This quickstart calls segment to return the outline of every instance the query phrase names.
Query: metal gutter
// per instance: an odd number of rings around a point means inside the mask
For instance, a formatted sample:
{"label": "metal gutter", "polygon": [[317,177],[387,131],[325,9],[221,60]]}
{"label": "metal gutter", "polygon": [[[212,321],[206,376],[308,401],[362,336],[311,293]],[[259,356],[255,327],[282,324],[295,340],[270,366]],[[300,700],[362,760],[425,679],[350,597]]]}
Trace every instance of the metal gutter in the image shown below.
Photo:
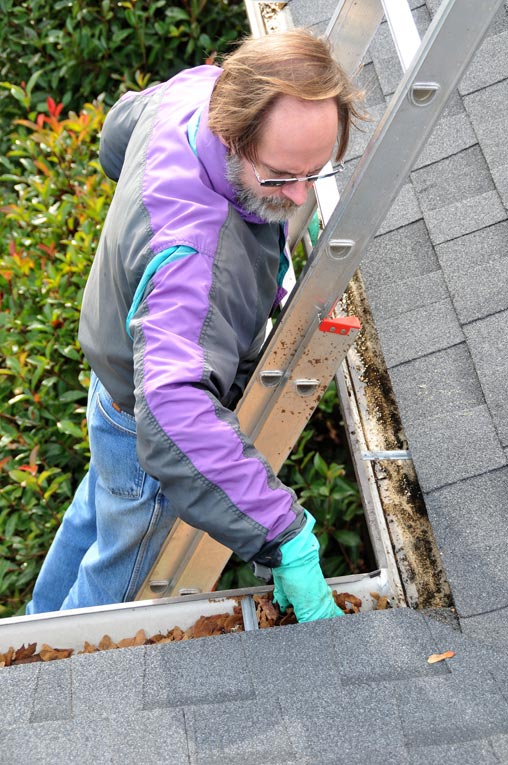
{"label": "metal gutter", "polygon": [[[134,636],[138,630],[144,629],[147,635],[164,634],[176,626],[185,631],[195,624],[200,617],[233,612],[235,607],[241,605],[245,632],[258,629],[255,604],[252,596],[273,592],[271,585],[250,588],[151,600],[53,612],[37,615],[6,618],[0,621],[0,653],[5,652],[12,646],[16,649],[23,645],[45,643],[54,647],[82,650],[85,642],[97,644],[106,633],[115,642]],[[371,593],[387,597],[391,607],[397,605],[392,596],[391,585],[385,569],[369,573],[328,579],[330,586],[338,593],[346,592],[361,599],[362,603],[361,611],[375,610],[376,600]]]}
{"label": "metal gutter", "polygon": [[[342,411],[352,459],[364,509],[366,522],[374,555],[379,566],[386,568],[386,574],[394,600],[398,606],[406,606],[406,597],[411,586],[409,582],[402,582],[388,529],[372,459],[363,455],[368,454],[364,424],[360,415],[361,389],[354,385],[351,370],[353,354],[351,353],[338,371],[336,377],[339,400]],[[411,602],[417,601],[417,592],[411,592]],[[366,405],[364,398],[361,404]]]}

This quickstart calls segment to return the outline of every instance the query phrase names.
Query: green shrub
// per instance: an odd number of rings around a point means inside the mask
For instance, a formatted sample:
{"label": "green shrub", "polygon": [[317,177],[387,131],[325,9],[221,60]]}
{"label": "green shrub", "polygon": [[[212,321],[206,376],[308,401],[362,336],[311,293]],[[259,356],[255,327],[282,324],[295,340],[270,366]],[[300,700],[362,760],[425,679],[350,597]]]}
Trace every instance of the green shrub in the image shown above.
{"label": "green shrub", "polygon": [[59,120],[60,106],[48,100],[49,117],[40,115],[35,122],[20,120],[13,138],[13,147],[4,161],[7,170],[2,177],[12,190],[0,218],[0,442],[0,616],[19,610],[30,590],[63,513],[85,469],[88,458],[85,416],[88,374],[76,339],[81,295],[112,192],[112,183],[105,177],[97,162],[98,136],[105,115],[101,102],[86,105],[81,113]]}
{"label": "green shrub", "polygon": [[[55,0],[0,0],[0,78],[8,92],[12,84],[23,89],[32,78],[32,103],[38,111],[44,111],[47,97],[53,96],[63,103],[66,110],[79,111],[83,103],[91,101],[104,92],[107,104],[111,104],[125,89],[139,89],[152,81],[163,81],[182,68],[203,63],[216,52],[226,50],[231,42],[248,31],[243,3],[226,0],[188,0],[172,5],[163,0]],[[4,93],[3,119],[11,119],[21,114]]]}

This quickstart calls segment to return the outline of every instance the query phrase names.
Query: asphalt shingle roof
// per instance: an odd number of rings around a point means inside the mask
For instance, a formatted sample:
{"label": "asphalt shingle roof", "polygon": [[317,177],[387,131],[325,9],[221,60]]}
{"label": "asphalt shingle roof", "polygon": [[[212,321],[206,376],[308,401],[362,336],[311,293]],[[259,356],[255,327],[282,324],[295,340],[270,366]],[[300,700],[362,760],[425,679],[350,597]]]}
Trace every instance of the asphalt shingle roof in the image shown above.
{"label": "asphalt shingle roof", "polygon": [[[389,214],[380,233],[370,247],[362,267],[363,278],[427,508],[453,594],[463,632],[491,644],[508,645],[508,589],[506,585],[506,549],[508,541],[507,458],[508,400],[505,393],[508,368],[506,258],[508,254],[507,201],[508,153],[506,140],[508,67],[508,13],[504,3],[410,175],[409,184],[415,193],[421,215],[408,225]],[[379,78],[381,53],[373,46],[372,61]],[[431,0],[426,4],[432,16],[441,3]],[[506,748],[506,741],[495,750],[501,762]],[[418,9],[417,25],[424,17]]]}
{"label": "asphalt shingle roof", "polygon": [[[465,636],[446,611],[419,612],[409,609],[363,613],[328,621],[183,642],[80,655],[59,662],[15,667],[1,672],[0,713],[4,722],[0,734],[0,761],[11,764],[39,763],[134,762],[142,757],[147,762],[222,764],[292,763],[296,765],[322,763],[417,763],[428,757],[430,762],[465,763],[464,750],[477,757],[475,763],[498,762],[508,736],[508,652]],[[427,656],[446,650],[456,650],[454,659],[430,665]]]}
{"label": "asphalt shingle roof", "polygon": [[[508,15],[503,6],[369,250],[362,266],[363,278],[428,512],[457,610],[417,611],[403,608],[269,630],[77,656],[56,663],[27,665],[0,670],[0,763],[15,765],[92,762],[247,765],[403,764],[489,765],[508,762],[508,401],[507,285],[508,185]],[[383,28],[368,57],[362,76],[371,115],[378,118],[401,72],[394,55],[389,54]],[[323,31],[335,5],[335,0],[289,0],[294,23]],[[438,0],[411,3],[421,32],[439,5]],[[373,127],[354,138],[344,181],[351,175]],[[429,666],[428,655],[453,649],[455,658]]]}

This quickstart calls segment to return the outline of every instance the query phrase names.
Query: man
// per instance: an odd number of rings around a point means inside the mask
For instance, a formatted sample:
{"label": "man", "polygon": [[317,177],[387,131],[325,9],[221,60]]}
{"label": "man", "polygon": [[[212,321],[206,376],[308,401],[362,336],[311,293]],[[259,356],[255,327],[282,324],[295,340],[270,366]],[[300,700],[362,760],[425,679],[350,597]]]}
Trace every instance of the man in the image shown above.
{"label": "man", "polygon": [[232,409],[240,396],[264,338],[267,319],[283,294],[282,280],[286,270],[284,222],[304,200],[313,181],[334,153],[339,162],[346,149],[356,94],[325,43],[301,29],[242,43],[221,67],[204,66],[182,72],[168,82],[139,93],[127,93],[108,114],[101,138],[100,159],[106,173],[118,182],[84,295],[79,338],[92,370],[87,413],[91,452],[90,468],[66,514],[42,568],[27,614],[133,600],[177,516],[239,553],[242,558],[273,568],[276,601],[283,610],[292,603],[299,622],[340,615],[320,568],[313,518],[299,505],[293,492],[279,482],[262,456],[242,433]]}

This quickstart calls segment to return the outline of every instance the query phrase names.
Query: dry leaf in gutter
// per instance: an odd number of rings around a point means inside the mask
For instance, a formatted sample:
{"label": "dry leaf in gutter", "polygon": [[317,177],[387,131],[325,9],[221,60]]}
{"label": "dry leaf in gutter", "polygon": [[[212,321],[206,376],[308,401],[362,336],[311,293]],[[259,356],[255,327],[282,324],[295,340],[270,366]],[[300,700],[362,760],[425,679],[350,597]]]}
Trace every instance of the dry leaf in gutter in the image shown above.
{"label": "dry leaf in gutter", "polygon": [[349,593],[341,593],[333,592],[335,602],[346,614],[359,613],[362,605],[361,599],[356,596]]}
{"label": "dry leaf in gutter", "polygon": [[99,651],[109,650],[118,648],[118,644],[113,641],[109,635],[105,634],[101,639],[98,645]]}
{"label": "dry leaf in gutter", "polygon": [[3,667],[7,667],[11,666],[13,661],[15,657],[15,649],[11,646],[6,653],[0,654],[0,662]]}
{"label": "dry leaf in gutter", "polygon": [[122,639],[118,643],[119,648],[129,647],[140,646],[145,644],[147,639],[144,629],[139,629],[134,637]]}
{"label": "dry leaf in gutter", "polygon": [[33,661],[39,661],[34,655],[36,652],[37,643],[32,643],[27,646],[23,644],[20,648],[16,650],[14,655],[13,660],[18,663],[29,663]]}
{"label": "dry leaf in gutter", "polygon": [[375,602],[374,610],[386,610],[389,606],[388,599],[386,596],[382,596],[376,592],[369,593]]}
{"label": "dry leaf in gutter", "polygon": [[78,654],[85,654],[94,653],[98,651],[97,647],[87,641],[85,641],[83,650],[78,652]]}
{"label": "dry leaf in gutter", "polygon": [[61,659],[69,658],[73,653],[73,649],[60,649],[54,648],[44,643],[39,653],[39,655],[42,661],[51,661]]}

